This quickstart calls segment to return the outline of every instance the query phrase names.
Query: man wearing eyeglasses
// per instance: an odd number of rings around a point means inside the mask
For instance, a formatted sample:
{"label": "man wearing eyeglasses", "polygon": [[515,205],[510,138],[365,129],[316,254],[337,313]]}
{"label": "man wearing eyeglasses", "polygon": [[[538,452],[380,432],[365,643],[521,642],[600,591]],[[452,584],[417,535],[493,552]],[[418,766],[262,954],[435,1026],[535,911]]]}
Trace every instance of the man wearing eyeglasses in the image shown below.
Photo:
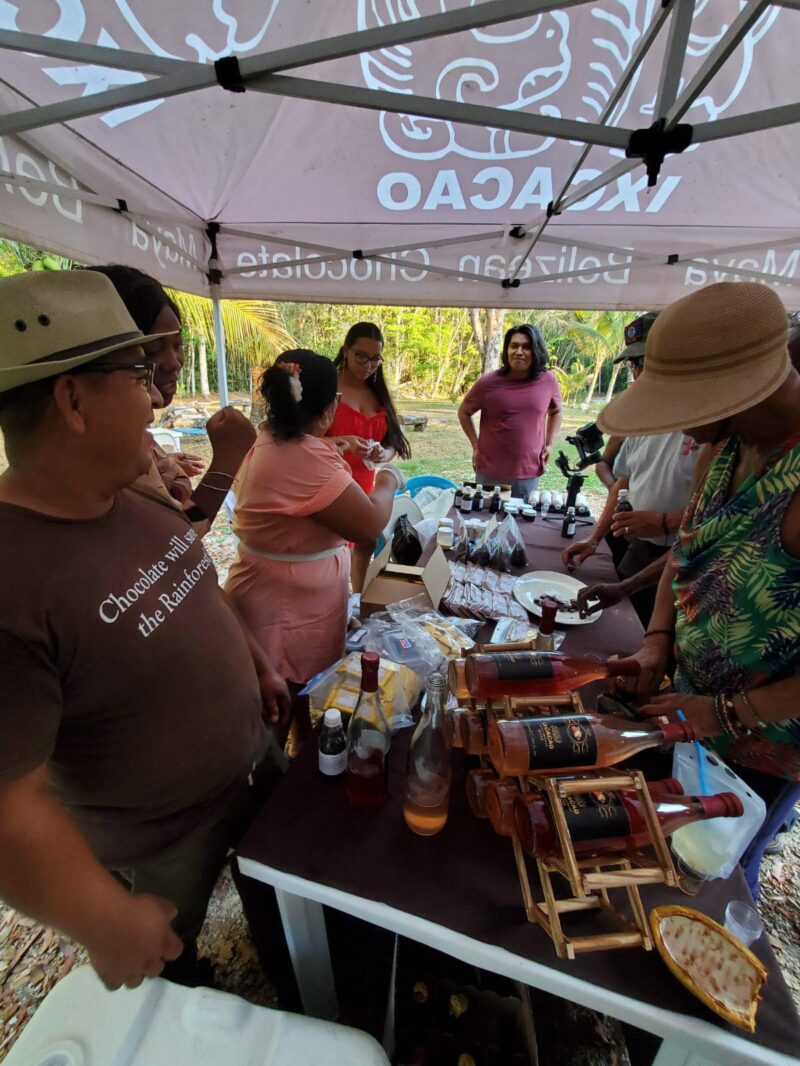
{"label": "man wearing eyeglasses", "polygon": [[[621,579],[619,583],[596,585],[582,589],[578,597],[582,609],[588,613],[614,604],[629,596],[644,626],[648,624],[667,550],[673,541],[697,474],[699,446],[679,432],[658,435],[626,437],[620,441],[613,460],[613,481],[606,504],[590,539],[573,543],[561,553],[564,562],[571,571],[594,553],[601,539],[610,536],[617,569]],[[645,359],[646,339],[659,312],[647,312],[627,324],[624,331],[625,347],[613,362],[626,364],[634,381],[641,374]],[[633,510],[616,512],[621,489],[627,489]],[[699,469],[704,471],[710,456],[704,453]],[[613,543],[622,544],[614,553]]]}
{"label": "man wearing eyeglasses", "polygon": [[0,481],[0,898],[45,924],[59,928],[86,947],[95,968],[108,987],[135,986],[192,948],[229,843],[254,794],[248,787],[268,748],[256,654],[222,595],[211,560],[187,518],[169,503],[130,486],[150,467],[153,369],[141,346],[161,335],[142,335],[106,277],[89,271],[24,274],[0,280],[0,421],[8,463]]}

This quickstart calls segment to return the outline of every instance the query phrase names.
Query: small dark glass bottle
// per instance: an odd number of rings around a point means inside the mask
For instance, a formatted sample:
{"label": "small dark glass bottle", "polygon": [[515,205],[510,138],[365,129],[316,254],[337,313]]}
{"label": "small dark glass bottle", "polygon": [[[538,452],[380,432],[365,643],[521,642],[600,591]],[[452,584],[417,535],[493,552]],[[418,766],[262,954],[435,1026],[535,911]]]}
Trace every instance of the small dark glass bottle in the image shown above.
{"label": "small dark glass bottle", "polygon": [[495,488],[491,498],[489,510],[491,514],[498,514],[502,505],[499,486],[495,486]]}
{"label": "small dark glass bottle", "polygon": [[567,510],[566,514],[562,523],[561,536],[566,539],[570,539],[574,538],[576,527],[575,512],[575,508],[571,506]]}
{"label": "small dark glass bottle", "polygon": [[484,504],[483,486],[478,483],[473,500],[473,511],[480,512],[483,510]]}

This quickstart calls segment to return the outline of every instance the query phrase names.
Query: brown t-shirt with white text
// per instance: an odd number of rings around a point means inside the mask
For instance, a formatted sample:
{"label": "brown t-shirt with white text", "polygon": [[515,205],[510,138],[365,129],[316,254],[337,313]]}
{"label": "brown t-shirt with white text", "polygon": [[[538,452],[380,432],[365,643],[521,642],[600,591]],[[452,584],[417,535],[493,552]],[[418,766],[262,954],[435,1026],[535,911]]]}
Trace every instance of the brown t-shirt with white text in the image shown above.
{"label": "brown t-shirt with white text", "polygon": [[0,502],[0,783],[11,782],[45,763],[58,798],[68,807],[101,860],[111,866],[125,865],[158,852],[208,820],[247,776],[264,740],[260,696],[253,663],[237,620],[222,599],[213,564],[195,530],[175,507],[134,490],[125,490],[103,518],[85,521],[62,520]]}

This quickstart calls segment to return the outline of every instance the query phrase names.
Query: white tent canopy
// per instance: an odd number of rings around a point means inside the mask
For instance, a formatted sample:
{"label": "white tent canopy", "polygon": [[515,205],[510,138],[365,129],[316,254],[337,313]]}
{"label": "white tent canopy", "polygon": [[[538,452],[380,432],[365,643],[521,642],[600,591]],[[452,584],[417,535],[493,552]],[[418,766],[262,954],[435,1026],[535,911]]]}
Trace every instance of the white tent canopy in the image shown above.
{"label": "white tent canopy", "polygon": [[299,300],[521,307],[657,307],[714,280],[755,278],[775,287],[789,307],[800,305],[800,0],[559,0],[259,0],[113,0],[0,0],[0,233],[86,262],[130,262],[183,290],[223,296]]}

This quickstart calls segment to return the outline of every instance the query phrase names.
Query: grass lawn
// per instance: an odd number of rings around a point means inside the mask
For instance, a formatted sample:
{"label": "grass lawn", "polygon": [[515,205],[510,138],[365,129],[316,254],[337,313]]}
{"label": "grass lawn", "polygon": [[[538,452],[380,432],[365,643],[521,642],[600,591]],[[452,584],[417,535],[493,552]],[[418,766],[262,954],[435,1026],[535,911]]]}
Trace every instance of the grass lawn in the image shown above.
{"label": "grass lawn", "polygon": [[[407,476],[427,474],[437,474],[448,478],[457,483],[474,477],[471,462],[471,450],[458,422],[456,405],[445,402],[401,400],[398,405],[402,413],[428,416],[428,426],[421,432],[412,431],[407,435],[412,448],[412,458],[399,464]],[[554,462],[559,450],[563,450],[572,464],[577,460],[577,450],[566,442],[566,434],[572,435],[577,428],[592,421],[595,416],[594,411],[586,411],[576,407],[563,407],[564,415],[558,438],[553,448],[553,456],[541,482],[542,487],[565,491],[566,481]],[[605,498],[606,491],[591,468],[584,484],[586,492],[596,498]]]}

